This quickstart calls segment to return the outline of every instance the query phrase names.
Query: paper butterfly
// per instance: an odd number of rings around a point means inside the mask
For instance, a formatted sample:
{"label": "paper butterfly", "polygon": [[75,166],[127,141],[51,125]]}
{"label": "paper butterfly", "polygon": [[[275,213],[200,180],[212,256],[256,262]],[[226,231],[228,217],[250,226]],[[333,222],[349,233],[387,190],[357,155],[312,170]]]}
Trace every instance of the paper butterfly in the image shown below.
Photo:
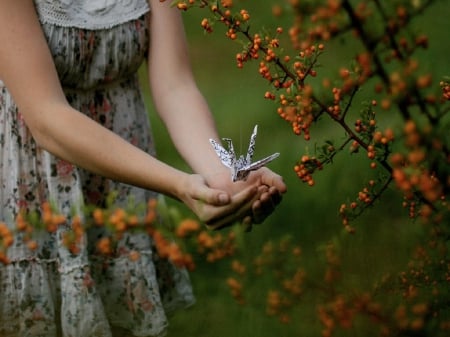
{"label": "paper butterfly", "polygon": [[257,133],[257,125],[256,125],[250,138],[250,141],[247,153],[245,157],[242,155],[238,158],[236,158],[233,145],[232,140],[228,138],[223,138],[227,145],[228,149],[227,151],[226,149],[213,139],[209,139],[211,144],[224,165],[230,168],[231,172],[232,181],[246,180],[251,171],[259,169],[271,161],[279,156],[279,153],[275,153],[267,157],[253,163],[251,162],[255,147],[255,141]]}

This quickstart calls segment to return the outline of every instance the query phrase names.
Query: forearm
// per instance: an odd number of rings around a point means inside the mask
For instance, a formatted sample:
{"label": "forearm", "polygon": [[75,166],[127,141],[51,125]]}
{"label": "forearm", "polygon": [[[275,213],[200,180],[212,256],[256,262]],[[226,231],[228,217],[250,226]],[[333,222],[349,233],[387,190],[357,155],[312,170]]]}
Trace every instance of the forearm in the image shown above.
{"label": "forearm", "polygon": [[157,111],[163,120],[175,145],[182,156],[192,168],[196,172],[202,175],[209,181],[209,177],[227,169],[221,163],[209,142],[209,138],[218,139],[217,132],[207,104],[197,87],[192,73],[182,21],[179,11],[171,7],[169,2],[161,3],[157,0],[152,0],[152,17],[150,21],[150,51],[148,61],[148,66],[150,85]]}
{"label": "forearm", "polygon": [[176,184],[187,175],[163,163],[136,147],[130,144],[112,132],[65,104],[41,105],[39,123],[33,122],[30,128],[38,144],[44,149],[65,160],[90,171],[109,178],[163,193],[175,198],[179,198],[180,190],[180,184]]}
{"label": "forearm", "polygon": [[[210,144],[209,139],[218,139],[218,135],[215,124],[205,100],[194,84],[180,84],[170,91],[170,97],[165,98],[163,94],[159,96],[155,103],[162,119],[167,128],[172,139],[177,149],[193,170],[207,178],[229,170],[220,161],[217,155]],[[177,97],[173,100],[171,97]]]}

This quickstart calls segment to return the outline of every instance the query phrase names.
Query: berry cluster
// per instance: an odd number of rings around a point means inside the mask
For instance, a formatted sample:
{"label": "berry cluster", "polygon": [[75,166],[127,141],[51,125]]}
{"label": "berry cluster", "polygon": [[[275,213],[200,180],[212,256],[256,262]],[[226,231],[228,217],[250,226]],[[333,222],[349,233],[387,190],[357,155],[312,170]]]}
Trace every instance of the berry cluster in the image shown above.
{"label": "berry cluster", "polygon": [[[420,293],[432,289],[448,294],[439,280],[448,280],[448,258],[443,247],[448,247],[450,209],[447,198],[450,187],[449,168],[450,157],[448,131],[445,127],[449,112],[450,86],[447,79],[437,83],[434,75],[421,65],[418,51],[427,49],[430,43],[426,34],[410,28],[411,22],[425,12],[437,0],[417,1],[373,1],[327,0],[309,1],[287,0],[294,18],[292,26],[258,31],[250,30],[251,16],[247,10],[235,10],[231,1],[203,1],[194,1],[201,7],[209,9],[213,16],[202,21],[202,28],[211,33],[212,22],[225,24],[227,38],[241,43],[242,47],[235,59],[237,66],[242,69],[249,62],[257,62],[258,75],[271,85],[264,93],[264,98],[277,103],[276,111],[279,117],[288,123],[290,131],[307,141],[315,138],[314,128],[325,120],[335,127],[330,134],[344,134],[337,140],[327,140],[314,146],[314,153],[303,154],[293,167],[299,179],[311,186],[315,185],[314,174],[332,163],[336,156],[349,151],[353,157],[360,156],[366,161],[369,177],[354,199],[340,206],[338,211],[345,229],[352,234],[356,229],[349,223],[379,200],[389,187],[396,188],[410,217],[420,217],[424,222],[433,224],[429,246],[437,250],[419,257],[410,264],[416,266],[400,277],[405,287],[403,296],[412,302],[400,304],[393,312],[390,305],[376,302],[374,293],[368,292],[345,295],[333,285],[342,281],[339,257],[331,244],[326,251],[325,287],[319,284],[318,289],[332,289],[325,294],[326,301],[318,307],[318,315],[323,327],[322,335],[330,336],[342,329],[350,329],[362,315],[376,322],[382,336],[426,334],[430,329],[441,335],[450,325],[445,319],[441,320],[440,327],[433,329],[441,310],[439,302],[434,294],[420,298]],[[263,248],[263,253],[254,262],[254,272],[261,276],[269,265],[272,273],[284,281],[266,293],[266,312],[285,323],[290,322],[293,299],[300,302],[295,293],[306,284],[296,260],[289,270],[281,270],[278,250],[272,241]],[[246,283],[251,267],[236,261],[232,268],[235,275],[226,281],[238,303],[244,303]],[[342,45],[351,47],[353,56],[347,56],[343,62],[332,52]],[[287,7],[278,2],[272,9],[274,15],[281,18]],[[320,67],[323,59],[332,64],[331,71]],[[431,266],[443,271],[433,275]],[[284,250],[283,260],[291,255]],[[430,266],[427,272],[422,266]]]}
{"label": "berry cluster", "polygon": [[251,283],[255,274],[259,278],[266,276],[272,279],[271,285],[273,285],[275,289],[268,290],[265,298],[266,315],[277,317],[281,323],[287,324],[291,322],[292,316],[292,310],[301,298],[305,289],[304,284],[306,275],[304,269],[299,266],[302,251],[300,247],[294,243],[293,238],[288,236],[278,241],[268,241],[262,248],[260,254],[255,257],[251,263],[247,264],[236,259],[232,261],[232,270],[234,274],[227,279],[227,283],[234,298],[240,304],[246,304],[245,294],[251,287]]}
{"label": "berry cluster", "polygon": [[[138,206],[127,209],[110,206],[106,208],[87,207],[86,214],[67,217],[60,214],[48,203],[43,203],[40,215],[33,213],[21,212],[16,218],[16,227],[13,231],[4,223],[0,223],[0,263],[8,264],[7,251],[13,244],[15,240],[23,240],[29,249],[34,250],[38,249],[38,243],[34,238],[39,232],[44,231],[51,233],[61,232],[63,245],[73,254],[79,254],[85,238],[86,231],[95,227],[104,229],[103,234],[96,242],[97,253],[101,255],[112,256],[117,254],[126,255],[133,261],[138,260],[140,256],[139,252],[133,250],[125,251],[122,245],[118,251],[118,244],[125,234],[131,232],[141,232],[146,233],[152,238],[160,257],[171,261],[177,266],[193,270],[196,266],[193,258],[185,244],[193,244],[200,256],[204,256],[206,261],[214,262],[233,255],[236,249],[235,239],[236,235],[232,230],[226,235],[219,233],[211,233],[202,227],[198,221],[188,218],[180,220],[177,211],[170,212],[158,205],[156,199],[150,199],[145,212],[141,215],[136,214],[142,208]],[[163,212],[169,217],[173,215],[177,219],[168,220],[178,224],[173,230],[168,230],[163,226],[159,226],[157,214]],[[113,196],[108,200],[113,201]]]}
{"label": "berry cluster", "polygon": [[310,157],[307,155],[303,155],[300,160],[294,168],[295,171],[297,175],[302,181],[306,182],[309,186],[313,186],[314,184],[314,178],[313,180],[312,174],[317,170],[321,170],[323,167],[322,163],[317,159],[314,157]]}

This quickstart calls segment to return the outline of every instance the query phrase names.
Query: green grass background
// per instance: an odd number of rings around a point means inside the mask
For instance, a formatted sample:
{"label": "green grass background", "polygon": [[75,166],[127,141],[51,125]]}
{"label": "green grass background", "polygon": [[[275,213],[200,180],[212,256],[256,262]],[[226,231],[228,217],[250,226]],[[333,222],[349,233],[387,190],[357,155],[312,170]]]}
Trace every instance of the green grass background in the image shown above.
{"label": "green grass background", "polygon": [[[232,138],[238,150],[245,150],[254,124],[259,125],[255,159],[277,152],[281,153],[280,157],[268,166],[283,176],[289,189],[282,203],[270,218],[244,237],[244,258],[250,258],[258,253],[265,242],[279,238],[287,234],[292,235],[303,249],[303,264],[308,273],[319,276],[324,264],[317,247],[338,237],[342,254],[345,283],[348,288],[369,289],[384,273],[402,268],[422,230],[419,225],[408,220],[401,206],[401,199],[394,190],[388,190],[380,202],[353,223],[358,232],[353,236],[343,232],[338,215],[339,204],[354,199],[361,188],[373,175],[363,154],[358,156],[339,155],[333,164],[315,176],[316,185],[312,188],[298,181],[293,170],[294,163],[304,152],[313,154],[315,144],[326,138],[343,138],[342,132],[327,124],[312,129],[312,141],[306,142],[292,133],[289,126],[277,116],[275,104],[262,98],[269,85],[257,73],[257,61],[238,70],[233,59],[240,50],[240,45],[225,38],[219,23],[212,35],[204,34],[200,26],[200,19],[208,14],[206,10],[193,9],[184,14],[188,38],[190,42],[192,62],[199,86],[204,94],[216,118],[220,135]],[[171,318],[169,336],[201,337],[206,336],[226,337],[257,336],[261,337],[286,336],[320,336],[320,325],[316,316],[315,305],[320,299],[309,293],[297,308],[293,322],[287,325],[280,324],[276,319],[266,316],[264,302],[267,290],[271,287],[266,278],[254,278],[248,306],[238,306],[230,295],[225,280],[230,270],[228,260],[217,264],[199,263],[198,268],[191,275],[198,303],[189,309],[178,312]],[[414,28],[430,35],[430,49],[420,55],[421,66],[437,75],[449,75],[448,54],[450,47],[448,36],[448,18],[441,14],[450,12],[450,1],[440,1],[422,17],[417,19]],[[287,28],[292,24],[289,14],[275,19],[271,14],[271,6],[275,3],[285,4],[283,0],[255,1],[235,1],[235,5],[248,9],[252,17],[252,30],[256,31],[264,27],[273,30],[278,26]],[[166,130],[154,113],[149,95],[147,101],[157,143],[158,154],[161,159],[179,168],[187,169],[170,142]],[[323,68],[318,71],[334,72],[354,54],[354,47],[338,41],[322,58]],[[379,116],[385,125],[398,123],[391,116]],[[349,330],[345,336],[361,336],[361,330]],[[364,329],[366,337],[370,335],[370,328]],[[176,204],[184,212],[183,206]]]}

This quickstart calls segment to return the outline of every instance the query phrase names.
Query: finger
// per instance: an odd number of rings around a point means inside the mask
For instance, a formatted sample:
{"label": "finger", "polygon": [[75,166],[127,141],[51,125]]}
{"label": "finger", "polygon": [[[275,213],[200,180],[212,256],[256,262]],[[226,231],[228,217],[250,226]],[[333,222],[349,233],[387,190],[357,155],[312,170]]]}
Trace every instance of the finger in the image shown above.
{"label": "finger", "polygon": [[252,216],[254,224],[259,224],[263,222],[269,215],[273,213],[276,207],[280,203],[282,196],[274,186],[265,189],[258,200],[254,202],[252,206],[252,210],[253,216]]}
{"label": "finger", "polygon": [[271,206],[275,206],[279,204],[281,202],[282,198],[282,194],[278,191],[276,187],[272,186],[261,194],[259,201],[261,202],[262,206],[270,205]]}
{"label": "finger", "polygon": [[257,200],[266,200],[268,199],[269,187],[265,185],[260,185],[259,187],[258,185],[258,189],[259,199]]}
{"label": "finger", "polygon": [[259,169],[263,172],[262,173],[260,177],[261,181],[261,183],[270,187],[275,187],[280,193],[284,193],[288,190],[281,176],[264,167],[264,168]]}
{"label": "finger", "polygon": [[245,217],[244,216],[248,213],[248,209],[250,208],[253,201],[249,201],[248,203],[235,212],[227,214],[221,217],[216,217],[210,220],[205,223],[208,228],[213,230],[217,230],[225,228],[233,225],[237,223],[244,217],[245,218],[241,222],[243,223],[247,230],[250,225],[251,228],[251,216]]}
{"label": "finger", "polygon": [[252,215],[253,221],[255,224],[259,224],[263,222],[265,219],[272,211],[268,211],[268,210],[267,206],[263,205],[263,203],[259,200],[255,202],[254,202],[252,206]]}
{"label": "finger", "polygon": [[239,219],[241,219],[251,210],[251,206],[259,196],[257,192],[257,188],[255,186],[251,186],[232,196],[230,203],[224,206],[216,207],[211,207],[208,217],[206,221],[207,226],[213,229],[219,229],[231,225]]}
{"label": "finger", "polygon": [[253,221],[255,224],[259,224],[263,222],[270,214],[272,214],[275,209],[275,203],[274,205],[269,197],[267,201],[263,202],[259,201],[254,203],[252,206]]}
{"label": "finger", "polygon": [[231,226],[239,222],[245,215],[246,214],[248,214],[248,210],[251,206],[251,203],[254,201],[249,201],[248,203],[235,212],[234,213],[230,213],[224,216],[220,217],[216,217],[206,223],[206,226],[211,229],[216,230]]}
{"label": "finger", "polygon": [[273,187],[269,188],[269,197],[272,203],[272,204],[277,205],[281,202],[282,198],[282,195],[276,187],[272,186]]}

